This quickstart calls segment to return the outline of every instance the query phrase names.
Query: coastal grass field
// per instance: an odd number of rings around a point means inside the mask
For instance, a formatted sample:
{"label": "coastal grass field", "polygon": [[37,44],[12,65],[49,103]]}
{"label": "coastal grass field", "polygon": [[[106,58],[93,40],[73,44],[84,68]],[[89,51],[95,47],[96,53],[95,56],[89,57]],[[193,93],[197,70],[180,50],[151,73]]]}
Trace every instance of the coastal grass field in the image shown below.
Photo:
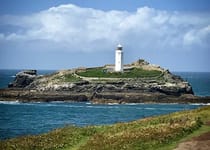
{"label": "coastal grass field", "polygon": [[60,76],[56,76],[52,79],[55,80],[57,80],[61,82],[78,82],[82,80],[79,78],[74,76],[74,75],[70,73],[71,74],[67,74]]}
{"label": "coastal grass field", "polygon": [[210,121],[210,106],[206,106],[195,110],[182,111],[160,116],[152,117],[147,118],[126,123],[119,123],[111,125],[79,127],[73,126],[67,126],[63,128],[56,129],[48,133],[38,135],[24,136],[16,138],[0,141],[0,149],[17,149],[21,150],[40,149],[52,149],[95,150],[103,150],[120,149],[133,150],[137,149],[152,150],[167,150],[174,149],[181,140],[188,139],[205,132],[210,131],[210,126],[206,126],[204,123]]}
{"label": "coastal grass field", "polygon": [[131,70],[123,72],[109,72],[105,69],[101,67],[97,67],[99,68],[92,68],[86,69],[86,70],[81,72],[77,72],[77,73],[79,76],[90,77],[108,78],[142,78],[153,77],[157,77],[161,76],[162,72],[157,70],[145,70],[141,68],[132,68]]}

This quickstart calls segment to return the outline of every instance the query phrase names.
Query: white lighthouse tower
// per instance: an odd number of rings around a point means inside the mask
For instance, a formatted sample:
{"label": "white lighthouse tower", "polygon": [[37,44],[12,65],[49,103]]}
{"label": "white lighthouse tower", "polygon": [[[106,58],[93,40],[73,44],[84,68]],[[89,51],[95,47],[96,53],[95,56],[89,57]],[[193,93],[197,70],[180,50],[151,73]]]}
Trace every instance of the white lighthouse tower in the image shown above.
{"label": "white lighthouse tower", "polygon": [[118,44],[118,45],[115,52],[115,71],[118,72],[123,72],[123,49],[122,45]]}

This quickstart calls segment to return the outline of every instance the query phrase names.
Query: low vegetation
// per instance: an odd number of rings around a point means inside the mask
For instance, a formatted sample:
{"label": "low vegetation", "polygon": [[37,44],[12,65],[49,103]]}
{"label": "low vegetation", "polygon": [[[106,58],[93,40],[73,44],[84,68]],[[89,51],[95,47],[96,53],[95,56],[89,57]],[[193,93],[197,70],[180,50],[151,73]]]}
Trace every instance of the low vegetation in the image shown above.
{"label": "low vegetation", "polygon": [[195,131],[199,133],[199,130],[203,128],[203,123],[210,120],[210,105],[199,109],[187,111],[178,112],[166,115],[156,117],[152,117],[139,120],[127,123],[119,123],[112,125],[101,126],[79,127],[72,126],[61,128],[45,134],[34,136],[28,136],[16,138],[5,140],[0,142],[0,149],[22,149],[20,150],[28,149],[26,150],[35,149],[67,149],[90,150],[99,150],[122,149],[130,150],[141,149],[147,150],[166,149],[171,149],[182,139],[186,137],[195,133]]}
{"label": "low vegetation", "polygon": [[81,81],[81,79],[77,77],[76,78],[73,74],[69,73],[70,74],[61,75],[63,76],[58,76],[58,75],[53,78],[53,80],[58,80],[60,82],[76,82]]}
{"label": "low vegetation", "polygon": [[72,74],[68,74],[64,75],[64,82],[77,82],[81,80],[80,78],[76,77]]}
{"label": "low vegetation", "polygon": [[128,71],[122,72],[109,72],[105,69],[101,68],[90,68],[85,71],[80,72],[76,73],[81,76],[87,77],[91,77],[108,78],[140,78],[153,77],[157,77],[161,75],[162,73],[161,71],[155,70],[145,70],[141,68],[134,68]]}

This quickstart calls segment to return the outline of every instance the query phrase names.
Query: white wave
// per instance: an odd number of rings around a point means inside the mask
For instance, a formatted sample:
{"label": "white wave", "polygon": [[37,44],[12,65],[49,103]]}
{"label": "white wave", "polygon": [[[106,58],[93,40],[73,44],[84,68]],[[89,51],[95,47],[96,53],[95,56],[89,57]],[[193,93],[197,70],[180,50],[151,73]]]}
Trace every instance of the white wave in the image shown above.
{"label": "white wave", "polygon": [[44,102],[22,102],[17,100],[15,101],[0,101],[0,104],[4,104],[17,105],[17,104],[20,105],[36,105]]}
{"label": "white wave", "polygon": [[87,108],[91,108],[95,106],[86,106]]}
{"label": "white wave", "polygon": [[17,76],[13,75],[9,77],[15,78]]}
{"label": "white wave", "polygon": [[14,104],[12,105],[16,104],[19,104],[21,102],[17,101],[0,101],[0,104]]}
{"label": "white wave", "polygon": [[133,106],[141,105],[145,105],[146,104],[146,105],[150,103],[125,103],[125,104],[122,105],[135,105]]}
{"label": "white wave", "polygon": [[157,108],[145,107],[147,108],[141,107],[143,108],[137,108],[135,109],[148,110],[155,110],[168,111],[176,111],[183,110],[185,109],[179,108]]}
{"label": "white wave", "polygon": [[52,101],[47,103],[55,103],[56,104],[65,103],[67,102],[61,101]]}
{"label": "white wave", "polygon": [[118,103],[106,103],[109,105],[121,105]]}
{"label": "white wave", "polygon": [[151,110],[156,110],[158,108],[144,108],[142,109]]}
{"label": "white wave", "polygon": [[[74,105],[70,105],[66,104],[68,105],[51,105],[52,106],[57,106],[71,108],[84,108],[88,106],[82,106]],[[50,106],[50,105],[49,105],[49,106]]]}
{"label": "white wave", "polygon": [[185,110],[181,108],[161,108],[157,110],[170,111],[168,110],[173,111]]}
{"label": "white wave", "polygon": [[126,104],[122,104],[125,105],[138,105],[135,103],[124,103]]}
{"label": "white wave", "polygon": [[200,105],[205,106],[206,105],[210,105],[210,103],[194,103],[189,105],[196,105],[196,106]]}

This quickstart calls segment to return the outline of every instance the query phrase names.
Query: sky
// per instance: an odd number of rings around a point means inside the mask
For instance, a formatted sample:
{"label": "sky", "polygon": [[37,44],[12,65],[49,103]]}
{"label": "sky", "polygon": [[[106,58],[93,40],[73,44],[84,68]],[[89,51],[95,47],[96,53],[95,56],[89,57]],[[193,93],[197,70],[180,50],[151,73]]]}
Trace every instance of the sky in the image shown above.
{"label": "sky", "polygon": [[114,58],[116,46],[120,43],[123,47],[124,55],[124,63],[128,64],[139,59],[144,59],[150,63],[159,65],[171,71],[179,71],[210,72],[210,0],[125,0],[114,0],[110,1],[104,0],[12,0],[0,0],[0,69],[54,69],[52,70],[68,69],[78,67],[88,67],[101,66],[105,64],[114,64]]}

